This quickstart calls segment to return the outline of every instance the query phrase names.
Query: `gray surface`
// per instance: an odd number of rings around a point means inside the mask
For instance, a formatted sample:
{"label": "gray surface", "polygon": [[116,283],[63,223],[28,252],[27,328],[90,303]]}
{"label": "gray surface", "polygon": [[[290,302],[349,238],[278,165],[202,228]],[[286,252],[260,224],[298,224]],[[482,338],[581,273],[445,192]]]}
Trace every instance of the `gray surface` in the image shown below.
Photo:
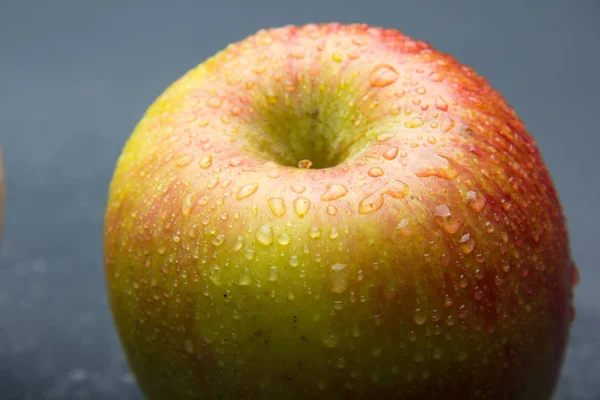
{"label": "gray surface", "polygon": [[1,399],[141,399],[140,394],[127,370],[112,325],[105,298],[101,243],[103,212],[109,179],[121,148],[143,111],[170,82],[221,48],[264,27],[314,21],[362,22],[400,29],[416,38],[426,40],[475,68],[508,98],[537,140],[560,193],[570,227],[574,257],[581,270],[582,281],[576,292],[577,317],[557,397],[561,399],[600,399],[600,272],[597,240],[600,236],[599,122],[600,98],[600,3],[596,1],[458,1],[438,2],[383,0],[333,0],[208,2],[130,1],[0,1],[0,144],[4,150],[7,191],[6,217],[0,271],[0,387]]}

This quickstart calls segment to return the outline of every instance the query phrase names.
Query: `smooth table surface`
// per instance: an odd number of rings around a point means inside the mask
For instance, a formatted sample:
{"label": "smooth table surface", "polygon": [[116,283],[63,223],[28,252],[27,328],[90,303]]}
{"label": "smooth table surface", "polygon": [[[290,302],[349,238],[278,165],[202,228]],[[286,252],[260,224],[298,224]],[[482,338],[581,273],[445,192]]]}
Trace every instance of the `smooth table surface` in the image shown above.
{"label": "smooth table surface", "polygon": [[105,1],[15,1],[0,1],[0,145],[3,149],[7,195],[5,223],[0,263],[0,399],[138,399],[142,398],[125,363],[107,306],[102,259],[103,214],[108,185],[118,154],[142,112],[169,83],[229,43],[270,26],[322,21],[361,22],[398,29],[415,38],[425,40],[472,66],[506,96],[536,138],[559,191],[571,234],[573,255],[583,277],[576,293],[577,316],[556,398],[599,400],[600,396],[600,281],[599,263],[600,211],[599,145],[600,72],[600,4],[596,1],[454,1],[450,2],[329,0],[229,2]]}

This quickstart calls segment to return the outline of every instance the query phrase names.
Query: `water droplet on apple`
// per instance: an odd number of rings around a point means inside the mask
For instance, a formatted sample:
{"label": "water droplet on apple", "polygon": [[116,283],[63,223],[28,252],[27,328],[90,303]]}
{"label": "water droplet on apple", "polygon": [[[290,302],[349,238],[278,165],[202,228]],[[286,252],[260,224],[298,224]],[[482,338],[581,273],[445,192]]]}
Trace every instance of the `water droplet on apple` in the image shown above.
{"label": "water droplet on apple", "polygon": [[336,367],[339,369],[343,369],[346,365],[346,360],[342,357],[341,357],[336,360]]}
{"label": "water droplet on apple", "polygon": [[383,348],[379,346],[376,347],[374,347],[371,351],[371,355],[376,358],[381,356]]}
{"label": "water droplet on apple", "polygon": [[246,248],[244,253],[244,257],[248,260],[253,260],[255,256],[254,255],[254,250],[250,248]]}
{"label": "water droplet on apple", "polygon": [[242,286],[248,286],[250,285],[252,281],[251,279],[251,275],[248,268],[245,268],[245,269],[241,277],[240,276],[239,285]]}
{"label": "water droplet on apple", "polygon": [[339,337],[333,333],[332,332],[328,332],[323,338],[323,343],[326,347],[331,348],[332,348],[336,347],[339,343]]}
{"label": "water droplet on apple", "polygon": [[368,170],[368,175],[372,177],[380,177],[384,175],[384,171],[379,167],[373,167]]}
{"label": "water droplet on apple", "polygon": [[300,184],[295,184],[290,187],[290,189],[294,192],[300,194],[304,192],[306,187]]}
{"label": "water droplet on apple", "polygon": [[427,321],[427,317],[424,312],[421,311],[421,309],[416,309],[415,311],[414,318],[414,322],[418,325],[423,325]]}
{"label": "water droplet on apple", "polygon": [[277,241],[280,245],[284,245],[284,246],[289,244],[291,240],[291,238],[289,234],[285,232],[283,232],[277,237]]}
{"label": "water droplet on apple", "polygon": [[258,242],[264,245],[268,245],[272,244],[274,237],[271,225],[267,223],[262,225],[261,225],[257,231],[256,232],[255,236]]}
{"label": "water droplet on apple", "polygon": [[299,264],[298,256],[296,255],[292,255],[289,260],[289,265],[293,267],[297,267]]}
{"label": "water droplet on apple", "polygon": [[225,240],[225,235],[223,234],[218,234],[213,238],[212,243],[213,245],[218,247],[218,246],[222,245]]}
{"label": "water droplet on apple", "polygon": [[243,246],[243,240],[242,236],[238,236],[234,245],[233,251],[234,250],[236,252],[240,250]]}
{"label": "water droplet on apple", "polygon": [[422,118],[418,117],[415,117],[408,121],[405,121],[404,126],[408,128],[416,128],[420,127],[424,125],[424,121]]}
{"label": "water droplet on apple", "polygon": [[187,166],[193,161],[193,157],[189,155],[185,155],[183,156],[177,160],[176,165],[179,167],[183,167]]}
{"label": "water droplet on apple", "polygon": [[348,285],[348,281],[346,268],[347,266],[346,264],[336,263],[331,268],[331,291],[334,293],[343,293],[347,289]]}
{"label": "water droplet on apple", "polygon": [[332,240],[337,238],[338,236],[339,238],[339,231],[336,227],[332,227],[329,233],[329,238],[332,239]]}
{"label": "water droplet on apple", "polygon": [[193,344],[190,340],[185,340],[184,345],[185,350],[192,355],[195,351]]}
{"label": "water droplet on apple", "polygon": [[198,163],[200,166],[200,168],[205,169],[211,166],[212,164],[212,156],[208,155],[209,156],[203,156]]}
{"label": "water droplet on apple", "polygon": [[309,237],[313,239],[316,239],[320,237],[321,235],[321,229],[318,227],[311,227],[309,230]]}
{"label": "water droplet on apple", "polygon": [[383,87],[388,86],[392,84],[397,81],[399,75],[395,68],[388,64],[380,64],[374,68],[371,72],[369,76],[369,81],[372,86],[377,87]]}
{"label": "water droplet on apple", "polygon": [[400,181],[396,180],[397,181],[389,183],[381,189],[368,196],[359,203],[358,210],[360,214],[367,214],[379,210],[383,206],[384,200],[384,196],[387,195],[396,199],[401,199],[407,196],[409,192],[408,185]]}
{"label": "water droplet on apple", "polygon": [[213,97],[212,97],[207,100],[206,105],[211,108],[217,108],[221,107],[222,103],[222,101],[220,97],[215,97],[217,96]]}
{"label": "water droplet on apple", "polygon": [[441,111],[447,111],[448,109],[448,105],[444,98],[440,96],[439,95],[436,99],[435,104],[436,108]]}
{"label": "water droplet on apple", "polygon": [[216,178],[211,178],[207,183],[206,187],[209,189],[212,189],[218,185],[219,179],[215,177]]}
{"label": "water droplet on apple", "polygon": [[241,200],[247,198],[253,194],[258,190],[259,186],[257,183],[249,183],[239,188],[238,193],[237,191],[236,198],[237,200]]}
{"label": "water droplet on apple", "polygon": [[184,198],[182,208],[182,214],[185,216],[189,216],[191,213],[192,208],[194,199],[194,193],[188,193]]}
{"label": "water droplet on apple", "polygon": [[473,191],[469,191],[466,196],[467,200],[467,206],[473,210],[473,211],[477,212],[481,211],[484,207],[486,202],[485,196],[480,195]]}
{"label": "water droplet on apple", "polygon": [[336,207],[332,205],[327,205],[326,210],[327,214],[331,216],[332,216],[336,215],[338,211]]}
{"label": "water droplet on apple", "polygon": [[275,197],[273,198],[269,198],[267,201],[268,206],[271,211],[275,216],[280,217],[284,215],[286,211],[286,208],[285,203],[283,198],[279,197]]}
{"label": "water droplet on apple", "polygon": [[383,157],[387,160],[391,161],[391,160],[395,159],[398,153],[398,148],[396,147],[390,147],[383,153]]}
{"label": "water droplet on apple", "polygon": [[457,218],[452,218],[450,210],[448,206],[444,204],[436,206],[434,214],[436,221],[445,232],[452,234],[456,233],[462,224]]}
{"label": "water droplet on apple", "polygon": [[459,245],[462,253],[465,254],[470,254],[473,250],[475,246],[476,243],[469,233],[464,234],[459,241]]}
{"label": "water droplet on apple", "polygon": [[396,232],[399,236],[404,237],[408,237],[412,235],[412,231],[409,226],[409,222],[410,222],[408,218],[401,219],[401,220],[396,227]]}
{"label": "water droplet on apple", "polygon": [[276,266],[271,266],[269,272],[268,280],[271,282],[275,282],[278,278],[278,271]]}
{"label": "water droplet on apple", "polygon": [[422,178],[429,177],[435,177],[447,180],[453,180],[460,175],[460,170],[456,164],[447,157],[442,156],[442,158],[446,159],[448,162],[446,166],[440,168],[436,167],[427,168],[423,170],[416,172],[415,175]]}
{"label": "water droplet on apple", "polygon": [[467,309],[466,305],[461,305],[458,310],[458,314],[459,319],[466,319],[466,318],[468,315],[468,307]]}
{"label": "water droplet on apple", "polygon": [[308,212],[310,208],[311,203],[309,202],[311,201],[304,197],[300,197],[294,200],[294,211],[297,216],[301,218],[305,216]]}
{"label": "water droplet on apple", "polygon": [[321,196],[321,200],[326,201],[330,201],[338,199],[344,196],[348,193],[348,189],[343,185],[334,183],[334,184],[326,184],[326,190]]}
{"label": "water droplet on apple", "polygon": [[221,279],[221,269],[217,266],[213,266],[212,268],[209,276],[211,281],[217,286],[220,286],[221,284],[220,277]]}

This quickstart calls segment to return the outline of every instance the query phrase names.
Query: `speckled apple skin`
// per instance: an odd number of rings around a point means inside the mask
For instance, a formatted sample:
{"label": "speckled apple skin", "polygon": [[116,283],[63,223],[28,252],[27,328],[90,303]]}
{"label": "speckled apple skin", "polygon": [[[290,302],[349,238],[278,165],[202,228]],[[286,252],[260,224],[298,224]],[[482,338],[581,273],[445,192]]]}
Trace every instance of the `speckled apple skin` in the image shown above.
{"label": "speckled apple skin", "polygon": [[572,294],[578,273],[571,260],[565,222],[555,188],[532,137],[504,98],[468,66],[398,32],[361,25],[322,24],[266,30],[228,47],[178,79],[149,107],[122,152],[111,184],[105,222],[105,264],[110,306],[131,367],[148,399],[549,399],[557,380],[573,315]]}

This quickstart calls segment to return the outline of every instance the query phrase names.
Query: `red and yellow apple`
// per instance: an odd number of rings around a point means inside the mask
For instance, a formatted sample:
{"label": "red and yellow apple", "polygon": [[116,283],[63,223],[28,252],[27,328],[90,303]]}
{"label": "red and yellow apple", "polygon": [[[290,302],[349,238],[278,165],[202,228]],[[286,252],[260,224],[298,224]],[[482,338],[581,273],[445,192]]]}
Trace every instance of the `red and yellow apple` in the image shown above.
{"label": "red and yellow apple", "polygon": [[578,274],[571,260],[565,222],[555,188],[532,137],[504,98],[468,66],[398,32],[361,25],[322,24],[264,30],[223,50],[176,81],[149,107],[122,152],[110,188],[105,221],[105,265],[110,304],[129,363],[148,399],[545,399],[550,398],[559,373],[572,316],[572,291]]}

